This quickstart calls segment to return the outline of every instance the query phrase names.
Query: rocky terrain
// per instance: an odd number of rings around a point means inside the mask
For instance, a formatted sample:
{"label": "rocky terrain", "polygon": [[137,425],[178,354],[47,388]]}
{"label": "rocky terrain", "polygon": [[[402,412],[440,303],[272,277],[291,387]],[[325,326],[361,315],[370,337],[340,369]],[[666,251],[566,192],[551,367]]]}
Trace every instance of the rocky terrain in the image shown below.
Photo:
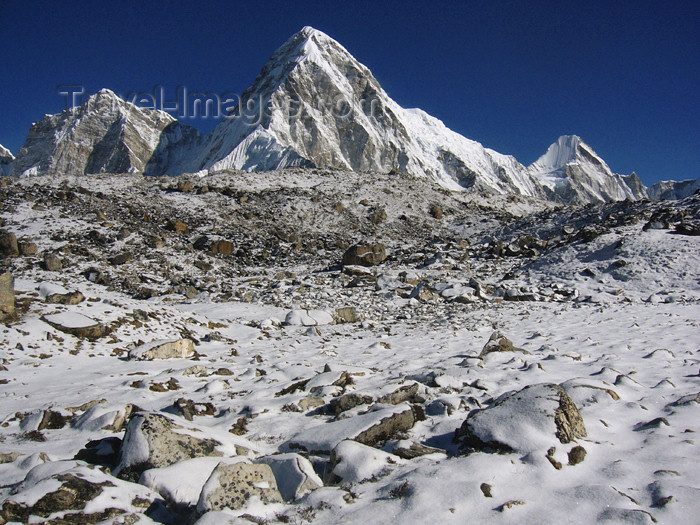
{"label": "rocky terrain", "polygon": [[697,513],[700,489],[694,433],[699,429],[700,195],[674,201],[639,200],[571,206],[515,195],[451,191],[420,176],[294,168],[264,173],[223,170],[203,176],[145,177],[141,174],[40,176],[0,179],[0,389],[0,523],[419,523],[438,519],[447,523],[691,523]]}

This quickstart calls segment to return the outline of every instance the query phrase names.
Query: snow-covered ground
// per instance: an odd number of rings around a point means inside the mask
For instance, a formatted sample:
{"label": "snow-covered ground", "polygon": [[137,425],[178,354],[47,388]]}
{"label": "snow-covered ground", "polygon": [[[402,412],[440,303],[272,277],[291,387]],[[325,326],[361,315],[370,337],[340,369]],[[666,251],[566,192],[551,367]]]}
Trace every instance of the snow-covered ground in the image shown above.
{"label": "snow-covered ground", "polygon": [[[246,255],[207,255],[191,246],[222,212],[210,205],[215,195],[175,193],[153,189],[142,205],[138,185],[129,190],[110,178],[68,181],[78,198],[63,198],[48,189],[28,201],[17,184],[3,203],[4,229],[39,244],[39,254],[4,260],[14,276],[18,315],[0,328],[0,515],[37,521],[65,516],[67,522],[150,523],[362,523],[694,523],[700,508],[700,460],[694,434],[700,430],[700,237],[672,234],[670,229],[643,228],[646,219],[610,226],[611,208],[597,208],[607,229],[588,240],[552,240],[538,255],[493,256],[493,235],[511,243],[513,218],[483,203],[478,216],[457,214],[460,204],[445,195],[444,206],[455,211],[433,230],[446,238],[438,242],[420,234],[411,239],[391,224],[402,222],[385,202],[388,217],[377,232],[393,254],[383,265],[365,269],[336,267],[343,249],[324,248],[287,266],[282,258],[246,268],[233,260]],[[137,251],[141,233],[132,226],[128,238],[74,237],[92,226],[109,237],[127,224],[103,202],[134,192],[120,207],[148,206],[150,218],[162,213],[160,200],[188,206],[189,235],[162,230],[163,245],[146,256]],[[236,508],[217,491],[231,473],[268,467],[275,476],[249,483],[252,496]],[[561,439],[557,388],[531,385],[560,385],[581,414],[586,432]],[[184,338],[195,344],[188,358],[148,359],[144,350]],[[179,271],[196,272],[194,261],[212,264],[213,280],[192,275],[190,300],[175,284]],[[172,434],[179,440],[201,440],[174,459],[156,446]],[[566,213],[536,208],[550,218],[531,221],[544,237]],[[247,196],[261,206],[271,187],[251,178]],[[51,251],[64,259],[64,269],[50,272],[42,266],[43,253]],[[136,275],[156,291],[148,298],[139,296],[125,280]],[[482,351],[496,331],[513,342],[489,353]],[[361,320],[340,324],[337,309],[352,305]],[[71,305],[53,301],[79,290],[86,300]],[[83,210],[84,198],[109,216],[101,220]],[[161,415],[172,421],[150,436],[147,430]],[[131,249],[130,262],[108,262],[110,255]],[[236,240],[233,225],[220,223],[221,237]],[[465,420],[484,444],[464,439]],[[268,495],[274,479],[284,498]],[[70,507],[56,493],[77,495]],[[414,445],[423,455],[416,457],[402,452]],[[565,218],[587,217],[588,207]],[[457,244],[460,235],[471,236],[471,243]],[[81,333],[95,323],[105,330]],[[317,223],[309,219],[303,238]],[[96,274],[112,276],[109,285]],[[83,184],[91,194],[74,191]]]}

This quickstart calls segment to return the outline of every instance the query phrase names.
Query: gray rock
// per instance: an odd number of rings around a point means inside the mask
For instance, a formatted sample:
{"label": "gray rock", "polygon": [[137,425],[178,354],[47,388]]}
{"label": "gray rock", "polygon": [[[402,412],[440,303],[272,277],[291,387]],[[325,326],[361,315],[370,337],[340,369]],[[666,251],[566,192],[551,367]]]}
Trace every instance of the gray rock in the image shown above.
{"label": "gray rock", "polygon": [[18,244],[20,255],[25,256],[32,256],[37,254],[38,248],[36,244],[32,242],[19,242]]}
{"label": "gray rock", "polygon": [[445,450],[427,446],[416,442],[409,442],[411,444],[401,443],[392,450],[392,453],[403,459],[414,459],[425,455],[436,454],[446,454]]}
{"label": "gray rock", "polygon": [[540,384],[528,386],[519,391],[506,393],[500,397],[488,408],[472,411],[462,425],[456,432],[455,441],[460,442],[464,451],[482,450],[496,452],[512,452],[529,453],[541,449],[545,451],[550,449],[554,437],[561,443],[568,443],[587,435],[583,419],[577,407],[562,387],[554,384]]}
{"label": "gray rock", "polygon": [[379,403],[386,404],[397,405],[404,402],[415,402],[419,387],[418,383],[412,383],[414,384],[404,385],[390,393],[381,396],[378,400]]}
{"label": "gray rock", "polygon": [[272,470],[276,480],[279,491],[285,501],[293,501],[318,488],[323,487],[323,482],[315,472],[313,466],[309,460],[298,454],[294,453],[289,453],[285,454],[278,454],[259,458],[256,462],[269,465]]}
{"label": "gray rock", "polygon": [[170,340],[172,341],[162,340],[158,340],[138,346],[129,352],[130,359],[143,360],[186,358],[193,356],[195,352],[192,340],[186,339]]}
{"label": "gray rock", "polygon": [[194,436],[195,431],[186,434],[188,429],[182,425],[176,424],[172,418],[156,413],[141,413],[133,417],[128,423],[123,442],[121,455],[119,464],[114,472],[119,478],[131,481],[137,481],[142,473],[147,469],[165,467],[180,461],[197,457],[214,456],[222,456],[221,452],[216,448],[222,444],[214,439]]}
{"label": "gray rock", "polygon": [[351,247],[343,254],[342,261],[344,266],[363,266],[368,267],[377,265],[384,261],[387,257],[386,248],[381,244],[377,243],[375,244],[359,244]]}
{"label": "gray rock", "polygon": [[13,317],[15,314],[15,304],[14,283],[14,279],[11,273],[8,272],[0,275],[0,321]]}
{"label": "gray rock", "polygon": [[242,508],[252,496],[258,497],[263,504],[282,503],[283,499],[278,489],[276,479],[270,466],[266,464],[254,464],[242,463],[230,464],[220,463],[214,470],[202,490],[197,506],[197,511],[200,515],[206,512],[227,509],[236,510]]}
{"label": "gray rock", "polygon": [[349,393],[333,399],[330,401],[329,406],[333,413],[337,415],[360,405],[372,403],[373,399],[371,396],[354,393]]}
{"label": "gray rock", "polygon": [[60,293],[52,294],[46,297],[46,302],[52,304],[75,305],[80,303],[84,301],[85,299],[84,295],[78,291],[62,294]]}
{"label": "gray rock", "polygon": [[110,332],[110,328],[89,317],[79,314],[71,312],[64,312],[56,314],[44,316],[41,319],[58,330],[75,336],[79,338],[84,338],[90,340],[95,340],[105,336]]}
{"label": "gray rock", "polygon": [[60,271],[63,267],[63,261],[59,257],[52,253],[44,253],[43,263],[44,261],[44,268],[48,271]]}
{"label": "gray rock", "polygon": [[336,323],[354,323],[358,322],[362,320],[362,316],[360,315],[355,307],[343,307],[341,308],[337,308],[335,314],[335,319]]}

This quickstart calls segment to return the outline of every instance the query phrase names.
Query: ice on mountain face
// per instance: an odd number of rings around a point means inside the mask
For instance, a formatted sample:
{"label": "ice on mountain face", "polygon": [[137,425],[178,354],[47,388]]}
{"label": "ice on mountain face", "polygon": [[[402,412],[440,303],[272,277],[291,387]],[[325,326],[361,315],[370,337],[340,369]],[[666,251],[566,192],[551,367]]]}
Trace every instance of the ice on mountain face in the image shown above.
{"label": "ice on mountain face", "polygon": [[43,120],[32,125],[27,140],[17,155],[13,173],[17,175],[32,175],[46,173],[79,174],[140,172],[149,171],[149,165],[171,164],[183,154],[174,152],[173,144],[188,143],[197,140],[198,132],[177,122],[173,117],[164,112],[145,109],[126,102],[109,90],[104,89],[90,97],[83,105],[69,109],[59,114],[46,116]]}
{"label": "ice on mountain face", "polygon": [[690,196],[700,189],[700,179],[692,179],[681,181],[661,181],[653,185],[647,190],[649,198],[655,200],[679,200]]}
{"label": "ice on mountain face", "polygon": [[547,152],[528,168],[531,175],[544,187],[548,197],[568,203],[600,203],[627,199],[638,200],[647,197],[646,189],[635,174],[624,176],[613,173],[605,161],[588,145],[577,136],[571,135],[561,137],[548,148]]}
{"label": "ice on mountain face", "polygon": [[9,150],[0,144],[0,175],[10,175],[12,171],[13,165],[15,158]]}
{"label": "ice on mountain face", "polygon": [[320,31],[306,27],[291,38],[271,57],[254,84],[243,96],[239,110],[218,126],[206,140],[194,163],[183,171],[238,169],[254,171],[300,166],[386,172],[398,170],[417,176],[425,176],[451,189],[473,188],[489,192],[544,196],[542,189],[517,160],[493,151],[450,130],[440,121],[419,110],[402,108],[387,95],[370,71],[337,42]]}

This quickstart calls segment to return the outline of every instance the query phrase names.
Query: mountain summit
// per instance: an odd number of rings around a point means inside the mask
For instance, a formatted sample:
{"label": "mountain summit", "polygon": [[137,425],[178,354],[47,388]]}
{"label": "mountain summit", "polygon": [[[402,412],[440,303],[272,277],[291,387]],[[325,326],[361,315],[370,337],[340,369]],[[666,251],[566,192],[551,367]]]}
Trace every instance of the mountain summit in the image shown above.
{"label": "mountain summit", "polygon": [[513,157],[502,155],[447,129],[443,123],[421,111],[403,109],[387,95],[369,69],[356,60],[344,47],[321,31],[306,26],[280,47],[264,67],[252,87],[244,93],[237,111],[219,125],[206,140],[195,162],[187,171],[228,169],[265,170],[296,166],[332,167],[360,171],[402,171],[418,176],[425,176],[451,189],[470,188],[493,192],[543,196],[542,188]]}
{"label": "mountain summit", "polygon": [[627,199],[638,200],[647,196],[646,190],[636,174],[626,176],[614,174],[605,161],[587,144],[576,135],[562,136],[548,148],[547,152],[528,168],[530,172],[542,185],[550,198],[561,200],[568,203],[608,202]]}

